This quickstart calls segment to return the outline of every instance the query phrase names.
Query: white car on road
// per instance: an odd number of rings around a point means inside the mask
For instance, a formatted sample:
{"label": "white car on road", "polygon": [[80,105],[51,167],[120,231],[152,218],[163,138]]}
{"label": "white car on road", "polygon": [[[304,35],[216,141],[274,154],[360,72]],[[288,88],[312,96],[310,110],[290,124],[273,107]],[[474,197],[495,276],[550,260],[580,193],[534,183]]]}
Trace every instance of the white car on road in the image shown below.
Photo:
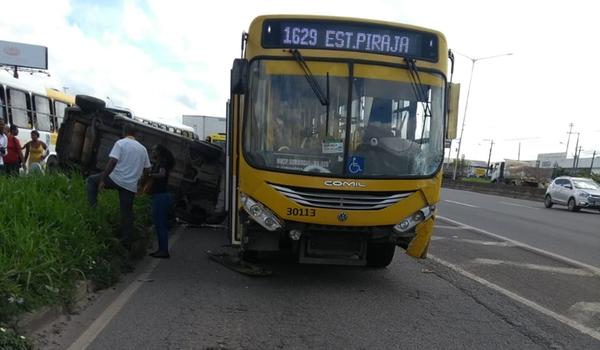
{"label": "white car on road", "polygon": [[563,176],[555,179],[547,189],[544,202],[546,208],[551,208],[555,204],[566,205],[570,211],[578,211],[583,208],[600,209],[600,185],[591,179],[585,178],[571,177]]}

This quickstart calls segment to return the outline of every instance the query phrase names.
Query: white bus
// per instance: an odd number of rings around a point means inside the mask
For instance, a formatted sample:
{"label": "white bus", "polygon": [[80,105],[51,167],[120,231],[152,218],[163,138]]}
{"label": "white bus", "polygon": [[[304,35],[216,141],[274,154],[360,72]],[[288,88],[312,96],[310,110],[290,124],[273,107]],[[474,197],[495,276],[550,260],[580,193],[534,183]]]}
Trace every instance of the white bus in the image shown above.
{"label": "white bus", "polygon": [[48,147],[49,153],[46,159],[46,166],[50,167],[58,165],[55,151],[58,129],[64,117],[65,108],[75,104],[75,98],[55,89],[31,85],[0,73],[0,116],[7,125],[16,125],[19,129],[18,137],[22,146],[31,139],[31,130],[38,130],[40,138]]}
{"label": "white bus", "polygon": [[172,122],[168,123],[160,122],[155,120],[142,118],[134,115],[133,119],[140,122],[181,136],[194,140],[199,140],[199,137],[196,133],[193,127],[186,125]]}

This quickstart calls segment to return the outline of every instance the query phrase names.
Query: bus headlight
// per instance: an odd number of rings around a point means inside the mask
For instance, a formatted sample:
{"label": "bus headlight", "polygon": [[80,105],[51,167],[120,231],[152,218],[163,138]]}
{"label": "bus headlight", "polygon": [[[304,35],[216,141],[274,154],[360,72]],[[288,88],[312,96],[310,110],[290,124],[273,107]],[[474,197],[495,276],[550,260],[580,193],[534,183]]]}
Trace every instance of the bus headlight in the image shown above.
{"label": "bus headlight", "polygon": [[275,231],[283,227],[278,218],[267,208],[259,202],[254,200],[248,196],[241,192],[240,199],[243,207],[253,220],[260,224],[261,226],[270,231]]}
{"label": "bus headlight", "polygon": [[427,206],[421,209],[409,216],[403,219],[400,223],[396,224],[393,228],[395,232],[401,233],[406,232],[410,230],[420,223],[426,220],[434,214],[436,208],[434,204],[430,206]]}

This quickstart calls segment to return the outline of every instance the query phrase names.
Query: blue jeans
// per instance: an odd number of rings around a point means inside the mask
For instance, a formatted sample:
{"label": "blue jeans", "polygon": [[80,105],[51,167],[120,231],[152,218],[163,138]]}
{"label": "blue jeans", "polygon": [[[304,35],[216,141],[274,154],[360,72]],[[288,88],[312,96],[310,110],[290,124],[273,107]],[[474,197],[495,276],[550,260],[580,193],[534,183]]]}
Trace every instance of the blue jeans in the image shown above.
{"label": "blue jeans", "polygon": [[171,204],[171,200],[170,195],[167,191],[163,193],[157,193],[152,195],[152,211],[153,219],[157,234],[158,238],[158,251],[163,252],[168,252],[168,221],[169,211]]}

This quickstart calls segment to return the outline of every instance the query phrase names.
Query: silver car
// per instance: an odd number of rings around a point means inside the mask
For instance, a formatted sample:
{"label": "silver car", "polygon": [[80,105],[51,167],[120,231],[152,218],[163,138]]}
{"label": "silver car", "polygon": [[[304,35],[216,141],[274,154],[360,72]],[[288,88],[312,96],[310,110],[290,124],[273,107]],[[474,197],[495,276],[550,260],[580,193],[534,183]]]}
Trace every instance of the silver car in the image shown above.
{"label": "silver car", "polygon": [[583,208],[600,209],[600,185],[593,180],[585,178],[569,177],[563,176],[555,179],[547,189],[544,202],[546,208],[551,208],[555,204],[566,205],[570,211],[578,211]]}

